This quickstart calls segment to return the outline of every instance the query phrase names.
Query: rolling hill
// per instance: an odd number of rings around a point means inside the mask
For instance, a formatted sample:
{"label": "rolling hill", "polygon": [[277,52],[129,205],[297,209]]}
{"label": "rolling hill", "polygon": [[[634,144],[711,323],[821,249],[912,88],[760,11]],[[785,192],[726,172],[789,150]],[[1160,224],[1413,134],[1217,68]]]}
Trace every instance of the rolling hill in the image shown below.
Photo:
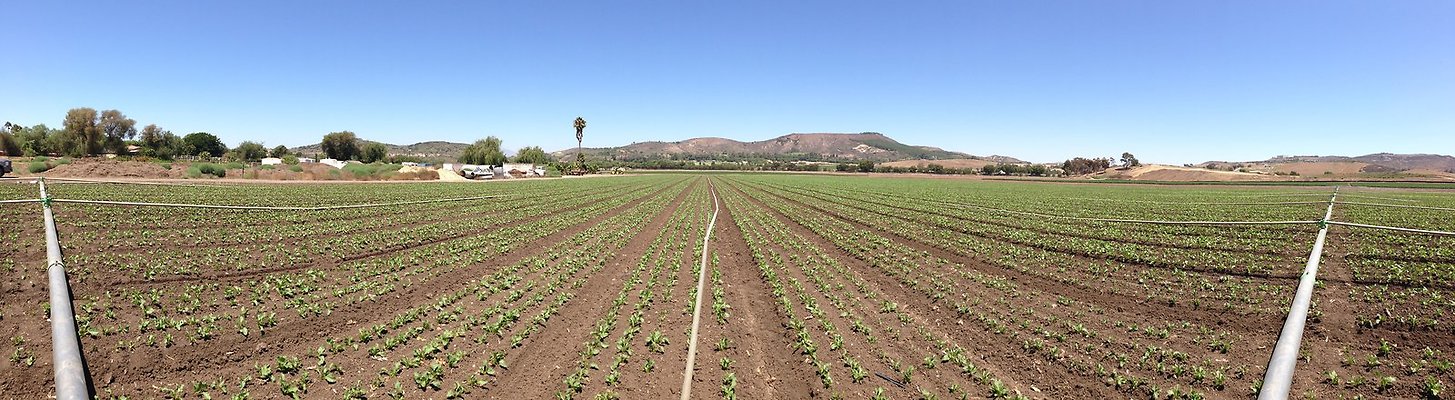
{"label": "rolling hill", "polygon": [[[625,161],[639,161],[665,159],[694,160],[769,159],[783,161],[849,161],[866,160],[881,161],[914,160],[978,159],[979,157],[934,147],[903,144],[883,134],[869,132],[856,134],[836,133],[796,133],[762,141],[744,142],[722,138],[696,138],[673,142],[654,141],[634,143],[626,146],[582,149],[590,157],[614,158]],[[574,157],[577,149],[567,149],[552,153],[556,158],[567,159]],[[1009,157],[997,156],[998,161],[1019,161]]]}
{"label": "rolling hill", "polygon": [[1296,172],[1301,175],[1346,175],[1364,173],[1390,173],[1403,172],[1426,173],[1455,173],[1455,157],[1447,155],[1375,153],[1361,156],[1277,156],[1266,160],[1241,162],[1211,161],[1198,164],[1198,167],[1230,170],[1239,168],[1272,172]]}

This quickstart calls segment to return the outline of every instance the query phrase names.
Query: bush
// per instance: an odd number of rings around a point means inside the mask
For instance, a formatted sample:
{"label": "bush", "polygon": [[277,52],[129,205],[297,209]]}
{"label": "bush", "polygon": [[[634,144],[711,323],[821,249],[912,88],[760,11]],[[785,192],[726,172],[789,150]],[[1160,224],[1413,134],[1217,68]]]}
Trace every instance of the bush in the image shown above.
{"label": "bush", "polygon": [[296,172],[303,172],[303,168],[302,166],[295,163],[288,168],[289,171]]}
{"label": "bush", "polygon": [[187,171],[187,176],[190,178],[198,178],[206,175],[210,175],[221,178],[226,176],[226,167],[209,163],[193,163]]}
{"label": "bush", "polygon": [[402,168],[402,165],[392,164],[351,164],[344,165],[342,171],[348,173],[357,178],[378,178],[383,179],[396,174],[398,170]]}
{"label": "bush", "polygon": [[239,162],[230,162],[225,165],[226,170],[227,169],[245,169],[246,165]]}
{"label": "bush", "polygon": [[31,173],[41,173],[49,170],[51,167],[49,164],[43,161],[32,161],[28,166],[27,170]]}
{"label": "bush", "polygon": [[62,157],[56,161],[56,165],[66,165],[71,163],[73,161],[68,157]]}
{"label": "bush", "polygon": [[291,155],[286,155],[282,157],[283,163],[289,165],[297,165],[299,162],[298,157],[290,154]]}
{"label": "bush", "polygon": [[264,170],[272,170],[276,169],[274,165],[264,165],[259,168],[259,169]]}

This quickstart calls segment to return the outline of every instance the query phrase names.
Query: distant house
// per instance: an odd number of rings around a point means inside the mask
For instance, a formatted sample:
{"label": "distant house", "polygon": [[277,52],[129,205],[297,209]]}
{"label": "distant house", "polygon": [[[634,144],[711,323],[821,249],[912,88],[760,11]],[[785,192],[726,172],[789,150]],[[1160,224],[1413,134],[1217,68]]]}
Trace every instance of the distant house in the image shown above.
{"label": "distant house", "polygon": [[313,158],[303,157],[299,157],[298,160],[299,163],[314,163],[318,162],[317,160]]}
{"label": "distant house", "polygon": [[341,169],[348,163],[344,161],[335,160],[337,159],[327,158],[329,159],[324,159],[319,161],[319,163],[331,166],[336,168]]}
{"label": "distant house", "polygon": [[415,162],[402,162],[401,165],[404,166],[412,167],[416,167],[420,166],[420,164]]}
{"label": "distant house", "polygon": [[279,165],[283,164],[282,158],[271,157],[266,158],[261,158],[261,165]]}

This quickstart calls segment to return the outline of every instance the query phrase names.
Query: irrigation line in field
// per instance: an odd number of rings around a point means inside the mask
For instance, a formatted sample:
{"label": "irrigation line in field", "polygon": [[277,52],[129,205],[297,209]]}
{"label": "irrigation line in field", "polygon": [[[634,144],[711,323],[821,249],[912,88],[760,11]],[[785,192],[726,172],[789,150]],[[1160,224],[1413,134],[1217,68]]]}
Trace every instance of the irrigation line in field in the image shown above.
{"label": "irrigation line in field", "polygon": [[1348,202],[1342,201],[1337,203],[1339,204],[1369,206],[1375,206],[1397,208],[1422,209],[1432,210],[1455,211],[1455,208],[1424,206],[1390,204],[1354,202]]}
{"label": "irrigation line in field", "polygon": [[1111,199],[1105,198],[1066,197],[1060,199],[1071,200],[1108,201],[1137,203],[1152,204],[1179,205],[1203,205],[1226,206],[1272,205],[1300,205],[1323,204],[1328,203],[1325,201],[1297,201],[1275,202],[1188,202],[1166,201],[1144,200]]}
{"label": "irrigation line in field", "polygon": [[1333,221],[1328,221],[1328,224],[1333,225],[1338,225],[1354,227],[1380,229],[1415,233],[1439,235],[1455,236],[1455,232],[1431,230],[1427,230],[1408,228],[1394,227],[1375,225]]}
{"label": "irrigation line in field", "polygon": [[1347,194],[1346,192],[1345,197],[1350,198],[1363,198],[1381,200],[1391,201],[1414,202],[1418,202],[1418,200],[1396,198],[1392,198],[1375,196],[1370,196],[1355,194]]}
{"label": "irrigation line in field", "polygon": [[193,184],[189,183],[176,183],[158,182],[136,181],[102,180],[91,179],[54,177],[49,180],[68,182],[86,183],[109,184],[123,184],[142,185],[165,186],[192,187],[201,187],[224,188],[235,187],[237,186],[219,185]]}
{"label": "irrigation line in field", "polygon": [[681,400],[689,400],[694,371],[694,367],[703,298],[704,287],[707,273],[708,245],[720,208],[718,196],[710,178],[708,178],[708,185],[713,197],[714,211],[703,239],[702,252],[699,276],[697,287],[695,307],[689,341],[688,354],[684,373]]}
{"label": "irrigation line in field", "polygon": [[1300,277],[1299,282],[1286,319],[1267,366],[1258,400],[1287,399],[1291,388],[1292,378],[1298,357],[1316,276],[1329,226],[1329,222],[1338,194],[1337,186],[1330,198],[1326,213],[1322,221],[1303,273]]}
{"label": "irrigation line in field", "polygon": [[1173,221],[1103,218],[1079,217],[1049,214],[1004,209],[965,203],[950,203],[955,205],[978,208],[1000,212],[1048,218],[1054,218],[1098,222],[1134,223],[1145,224],[1176,225],[1292,225],[1315,224],[1322,222],[1317,220],[1305,221]]}
{"label": "irrigation line in field", "polygon": [[[79,343],[70,289],[62,260],[62,255],[51,205],[49,202],[42,202],[47,251],[48,286],[52,335],[54,374],[56,385],[56,398],[66,400],[82,400],[91,398],[92,391],[88,370]],[[43,177],[38,183],[41,198],[48,198]]]}
{"label": "irrigation line in field", "polygon": [[33,202],[42,202],[42,199],[21,199],[19,200],[0,200],[0,204],[26,203]]}
{"label": "irrigation line in field", "polygon": [[317,211],[405,205],[444,202],[477,200],[504,197],[511,195],[490,195],[469,197],[381,203],[306,207],[272,206],[239,206],[192,204],[132,202],[95,200],[57,199],[50,199],[51,202],[60,203],[136,206],[163,207],[192,208],[249,210],[284,211]]}

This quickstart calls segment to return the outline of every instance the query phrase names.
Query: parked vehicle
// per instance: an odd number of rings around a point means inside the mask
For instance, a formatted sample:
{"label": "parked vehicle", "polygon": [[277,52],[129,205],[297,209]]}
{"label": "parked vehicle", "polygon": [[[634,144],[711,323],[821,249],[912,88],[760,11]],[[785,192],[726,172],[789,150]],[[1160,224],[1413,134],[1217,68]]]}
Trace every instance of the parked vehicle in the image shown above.
{"label": "parked vehicle", "polygon": [[0,158],[0,177],[3,177],[4,175],[13,171],[12,164],[10,160],[5,158]]}
{"label": "parked vehicle", "polygon": [[461,171],[462,176],[468,179],[493,179],[495,176],[494,168],[492,166],[484,165],[465,165]]}

